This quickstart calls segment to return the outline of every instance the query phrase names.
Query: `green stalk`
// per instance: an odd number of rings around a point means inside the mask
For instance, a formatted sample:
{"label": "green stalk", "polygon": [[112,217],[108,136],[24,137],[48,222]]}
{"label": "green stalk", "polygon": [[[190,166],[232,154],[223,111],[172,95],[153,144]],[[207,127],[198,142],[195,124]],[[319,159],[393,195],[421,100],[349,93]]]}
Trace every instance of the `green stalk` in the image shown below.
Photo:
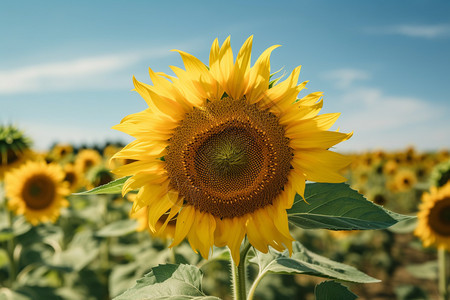
{"label": "green stalk", "polygon": [[439,275],[439,288],[440,300],[449,300],[448,281],[447,267],[448,268],[447,254],[445,249],[441,247],[441,248],[438,249],[438,253]]}
{"label": "green stalk", "polygon": [[257,287],[259,283],[265,275],[266,273],[264,272],[259,274],[258,275],[257,277],[250,288],[247,300],[253,300],[254,295]]}
{"label": "green stalk", "polygon": [[240,259],[238,267],[234,261],[231,255],[231,251],[230,251],[232,270],[232,280],[234,296],[234,300],[245,300],[246,298],[246,257],[249,250],[251,246],[249,242],[245,240],[244,246],[240,253]]}
{"label": "green stalk", "polygon": [[[16,279],[17,273],[17,268],[16,261],[14,255],[15,247],[16,249],[15,237],[12,237],[11,239],[7,241],[7,249],[9,260],[9,286],[12,287]],[[12,212],[8,210],[6,214],[7,216],[9,228],[12,230],[13,226],[13,214]]]}

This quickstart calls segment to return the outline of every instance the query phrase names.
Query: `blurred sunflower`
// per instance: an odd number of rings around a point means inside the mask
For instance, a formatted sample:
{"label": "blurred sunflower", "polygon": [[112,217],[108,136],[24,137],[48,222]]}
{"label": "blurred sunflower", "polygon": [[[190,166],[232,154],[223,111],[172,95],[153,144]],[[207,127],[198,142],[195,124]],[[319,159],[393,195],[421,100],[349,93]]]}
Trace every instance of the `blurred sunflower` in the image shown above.
{"label": "blurred sunflower", "polygon": [[289,231],[286,209],[292,206],[295,193],[304,194],[305,180],[324,182],[342,182],[347,180],[339,171],[350,163],[350,158],[326,149],[351,137],[352,133],[342,133],[328,130],[339,117],[339,113],[317,115],[323,106],[320,92],[312,93],[297,101],[297,96],[307,83],[298,84],[300,67],[295,68],[285,81],[271,81],[270,68],[270,53],[279,46],[269,47],[250,67],[252,40],[250,36],[241,48],[234,63],[229,37],[220,47],[216,38],[210,52],[209,67],[193,56],[183,51],[175,50],[180,54],[186,69],[171,67],[176,77],[149,70],[153,85],[144,84],[133,78],[135,89],[147,102],[148,109],[125,117],[120,124],[112,127],[137,138],[113,157],[137,160],[113,171],[119,176],[134,175],[124,184],[123,193],[137,188],[141,189],[133,205],[133,213],[148,205],[149,228],[154,232],[158,232],[157,221],[168,212],[167,221],[176,220],[176,229],[172,246],[179,244],[186,236],[193,250],[198,251],[206,259],[213,245],[220,247],[229,246],[234,262],[239,263],[239,248],[246,234],[250,243],[261,252],[267,252],[269,245],[280,251],[288,248],[291,252],[293,239]]}
{"label": "blurred sunflower", "polygon": [[92,189],[99,186],[106,184],[114,180],[115,179],[113,175],[109,169],[104,166],[105,165],[99,164],[101,165],[92,166],[94,167],[90,168],[86,175],[86,178],[88,182],[87,187],[88,189]]}
{"label": "blurred sunflower", "polygon": [[448,160],[440,163],[434,167],[430,176],[431,187],[432,186],[441,187],[450,181],[450,160]]}
{"label": "blurred sunflower", "polygon": [[84,178],[83,175],[79,169],[75,167],[75,165],[71,163],[66,163],[63,168],[65,174],[64,181],[67,182],[69,187],[70,191],[75,192],[83,185]]}
{"label": "blurred sunflower", "polygon": [[3,179],[6,172],[14,168],[18,167],[29,159],[33,157],[33,153],[30,149],[31,142],[28,137],[24,136],[22,132],[15,127],[10,125],[6,126],[0,125],[0,180]]}
{"label": "blurred sunflower", "polygon": [[51,161],[61,162],[62,160],[66,159],[73,153],[73,149],[72,145],[68,144],[56,144],[50,151],[48,155],[48,159]]}
{"label": "blurred sunflower", "polygon": [[417,182],[417,178],[415,173],[411,170],[407,169],[404,169],[397,172],[393,179],[393,190],[400,192],[407,191],[411,189]]}
{"label": "blurred sunflower", "polygon": [[398,163],[394,160],[389,160],[384,164],[383,169],[384,173],[387,175],[393,175],[397,172],[398,168]]}
{"label": "blurred sunflower", "polygon": [[109,159],[122,148],[112,144],[108,144],[110,145],[106,145],[103,150],[103,156],[107,159]]}
{"label": "blurred sunflower", "polygon": [[102,158],[98,151],[97,151],[93,149],[82,149],[77,155],[75,161],[75,166],[84,174],[85,174],[93,167],[98,165],[102,162]]}
{"label": "blurred sunflower", "polygon": [[61,208],[68,206],[68,202],[64,197],[70,193],[64,180],[64,172],[60,166],[56,164],[48,164],[43,161],[36,162],[30,161],[20,167],[7,173],[5,178],[6,190],[6,195],[8,199],[8,207],[18,215],[24,215],[29,222],[34,225],[48,221],[54,222],[59,217]]}
{"label": "blurred sunflower", "polygon": [[418,219],[418,224],[414,233],[421,239],[425,247],[433,245],[439,248],[443,248],[450,252],[450,182],[439,188],[431,186],[430,193],[424,193],[421,204],[419,208]]}

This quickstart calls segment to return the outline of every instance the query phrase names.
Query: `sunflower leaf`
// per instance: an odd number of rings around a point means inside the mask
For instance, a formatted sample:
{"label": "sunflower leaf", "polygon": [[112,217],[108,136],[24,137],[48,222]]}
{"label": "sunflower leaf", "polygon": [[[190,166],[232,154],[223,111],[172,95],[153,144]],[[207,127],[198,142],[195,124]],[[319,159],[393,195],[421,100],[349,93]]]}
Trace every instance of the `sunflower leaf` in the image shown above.
{"label": "sunflower leaf", "polygon": [[74,193],[71,195],[83,195],[104,194],[119,194],[122,192],[122,188],[127,179],[131,177],[132,176],[126,176],[121,178],[120,178],[103,185],[94,188],[88,191],[86,191],[78,193]]}
{"label": "sunflower leaf", "polygon": [[324,281],[316,286],[314,291],[316,300],[352,300],[357,299],[357,296],[353,293],[345,286],[337,282],[333,281]]}
{"label": "sunflower leaf", "polygon": [[293,253],[290,258],[287,250],[281,253],[272,249],[266,254],[256,251],[256,256],[250,261],[259,265],[259,277],[269,273],[288,274],[303,274],[351,282],[364,283],[373,283],[381,281],[362,272],[351,266],[336,262],[307,250],[300,242],[293,242]]}
{"label": "sunflower leaf", "polygon": [[356,191],[350,188],[347,184],[313,183],[306,185],[304,194],[306,202],[297,194],[293,206],[287,211],[289,222],[294,225],[306,229],[354,230],[382,229],[390,227],[400,221],[409,219],[414,217],[405,216],[391,212],[369,201]]}
{"label": "sunflower leaf", "polygon": [[186,300],[190,299],[207,300],[217,300],[220,298],[212,297],[208,297],[202,292],[201,288],[202,272],[195,266],[182,264],[178,265],[170,264],[165,264],[152,268],[152,270],[142,278],[137,281],[136,285],[126,291],[122,294],[114,298],[114,300],[143,299],[155,299]]}
{"label": "sunflower leaf", "polygon": [[130,219],[127,219],[123,220],[119,220],[109,224],[104,227],[97,232],[96,231],[96,236],[101,237],[116,237],[126,235],[136,231],[138,224],[136,220]]}

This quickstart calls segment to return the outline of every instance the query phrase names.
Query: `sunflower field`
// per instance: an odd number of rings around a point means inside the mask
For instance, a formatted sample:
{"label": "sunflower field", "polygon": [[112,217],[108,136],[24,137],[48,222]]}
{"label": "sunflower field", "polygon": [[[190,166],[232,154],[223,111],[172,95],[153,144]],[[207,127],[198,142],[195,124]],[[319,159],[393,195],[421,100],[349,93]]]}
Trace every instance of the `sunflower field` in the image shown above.
{"label": "sunflower field", "polygon": [[188,53],[179,50],[185,69],[172,67],[175,77],[148,69],[153,86],[133,78],[135,90],[149,107],[126,117],[113,128],[134,137],[131,143],[112,142],[91,146],[56,144],[44,152],[36,151],[26,133],[11,125],[0,125],[0,299],[236,299],[318,299],[449,299],[450,203],[450,153],[446,150],[422,153],[412,147],[397,152],[337,153],[334,146],[351,138],[353,134],[329,130],[339,117],[338,113],[319,114],[324,104],[321,92],[304,93],[306,82],[298,83],[300,66],[285,77],[270,72],[270,55],[275,46],[266,49],[251,67],[250,60],[253,36],[245,41],[234,61],[229,38],[220,45],[217,39],[213,42],[208,66]]}

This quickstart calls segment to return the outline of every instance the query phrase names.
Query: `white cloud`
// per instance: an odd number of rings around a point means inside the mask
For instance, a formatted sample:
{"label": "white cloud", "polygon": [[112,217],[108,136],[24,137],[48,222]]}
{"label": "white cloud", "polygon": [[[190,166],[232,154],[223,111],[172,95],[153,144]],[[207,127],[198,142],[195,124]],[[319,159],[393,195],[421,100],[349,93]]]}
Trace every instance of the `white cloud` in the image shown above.
{"label": "white cloud", "polygon": [[373,28],[369,28],[365,30],[370,33],[385,34],[404,35],[404,36],[424,38],[430,38],[428,39],[443,37],[450,37],[450,24],[441,24],[437,25],[398,25],[383,27]]}
{"label": "white cloud", "polygon": [[[146,50],[145,52],[135,52],[115,54],[109,54],[101,56],[93,56],[76,58],[67,61],[51,62],[38,64],[12,69],[0,69],[0,94],[11,94],[50,91],[73,90],[83,88],[92,88],[105,87],[106,78],[110,78],[112,73],[126,68],[144,59],[150,58],[157,59],[170,55],[169,47],[161,47],[159,48]],[[115,81],[110,79],[108,88],[115,87]]]}
{"label": "white cloud", "polygon": [[[442,138],[444,134],[450,132],[450,125],[443,121],[445,117],[445,107],[440,107],[436,104],[418,98],[387,94],[380,88],[356,85],[351,79],[345,89],[339,89],[337,95],[331,97],[340,104],[342,115],[337,124],[344,133],[354,130],[355,134],[350,140],[338,145],[335,149],[342,150],[357,150],[382,148],[393,150],[413,145],[421,149],[436,149],[450,146],[449,142]],[[353,74],[367,74],[366,78],[370,78],[370,74],[363,71],[353,70]],[[340,72],[333,71],[326,74],[331,74]],[[333,80],[332,76],[328,79]]]}
{"label": "white cloud", "polygon": [[44,121],[36,122],[31,123],[23,122],[20,123],[20,129],[30,137],[33,142],[33,149],[40,151],[48,150],[53,143],[67,143],[79,146],[80,144],[93,145],[100,145],[108,141],[118,141],[129,142],[133,139],[124,133],[104,127],[105,128],[96,128],[80,125],[69,126],[59,124],[58,126]]}
{"label": "white cloud", "polygon": [[322,77],[326,79],[333,80],[333,82],[337,88],[343,88],[341,89],[347,88],[352,85],[355,81],[360,80],[366,80],[370,78],[370,74],[366,71],[355,69],[336,69],[338,70],[333,70],[323,73]]}

